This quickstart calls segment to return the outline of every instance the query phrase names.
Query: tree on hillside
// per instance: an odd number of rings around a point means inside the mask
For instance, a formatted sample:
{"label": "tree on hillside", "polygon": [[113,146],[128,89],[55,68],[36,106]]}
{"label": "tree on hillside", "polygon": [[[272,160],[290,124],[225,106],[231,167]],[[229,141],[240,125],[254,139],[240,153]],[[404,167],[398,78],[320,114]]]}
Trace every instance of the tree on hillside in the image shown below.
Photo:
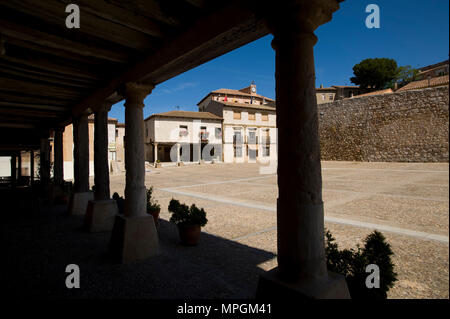
{"label": "tree on hillside", "polygon": [[417,76],[419,72],[418,70],[413,68],[409,65],[405,65],[407,66],[402,66],[398,68],[398,74],[395,80],[399,85],[399,87],[403,86],[413,81],[417,80]]}
{"label": "tree on hillside", "polygon": [[372,59],[366,59],[357,64],[353,67],[353,71],[355,76],[350,79],[352,83],[358,85],[362,88],[365,88],[373,90],[379,90],[384,88],[388,86],[396,80],[399,72],[396,61],[392,59],[384,58],[376,58]]}

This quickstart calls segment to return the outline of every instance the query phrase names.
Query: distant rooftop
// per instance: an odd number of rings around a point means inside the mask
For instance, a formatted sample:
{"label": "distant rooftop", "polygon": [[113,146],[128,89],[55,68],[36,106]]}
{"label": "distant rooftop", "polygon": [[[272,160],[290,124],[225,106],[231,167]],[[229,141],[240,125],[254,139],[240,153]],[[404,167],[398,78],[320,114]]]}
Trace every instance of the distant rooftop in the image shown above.
{"label": "distant rooftop", "polygon": [[250,86],[239,90],[221,88],[210,92],[199,102],[196,104],[198,105],[202,102],[209,96],[212,94],[237,95],[235,96],[256,97],[262,99],[264,99],[269,102],[273,102],[276,101],[272,99],[258,94],[253,94],[249,93],[250,91]]}
{"label": "distant rooftop", "polygon": [[341,85],[340,85],[334,85],[330,87],[320,87],[315,89],[318,90],[334,90],[338,88],[345,88],[356,89],[360,89],[360,87],[358,86]]}
{"label": "distant rooftop", "polygon": [[222,120],[222,117],[220,117],[216,115],[209,112],[205,112],[185,111],[168,111],[170,112],[158,113],[154,114],[146,118],[145,121],[155,117],[163,117],[182,118],[203,119],[218,120]]}
{"label": "distant rooftop", "polygon": [[444,75],[446,76],[443,76],[417,81],[412,82],[404,86],[396,91],[397,92],[401,92],[409,90],[420,89],[430,87],[449,85],[449,75]]}
{"label": "distant rooftop", "polygon": [[424,72],[444,65],[449,64],[449,60],[447,60],[434,64],[430,65],[420,68],[417,69],[421,72]]}
{"label": "distant rooftop", "polygon": [[276,111],[276,108],[274,104],[268,105],[249,104],[243,103],[238,103],[227,101],[214,101],[221,104],[231,107],[247,108],[256,109],[267,110]]}
{"label": "distant rooftop", "polygon": [[391,88],[387,88],[389,89],[380,90],[363,94],[358,95],[351,97],[353,98],[357,98],[369,96],[380,95],[393,93],[393,90]]}

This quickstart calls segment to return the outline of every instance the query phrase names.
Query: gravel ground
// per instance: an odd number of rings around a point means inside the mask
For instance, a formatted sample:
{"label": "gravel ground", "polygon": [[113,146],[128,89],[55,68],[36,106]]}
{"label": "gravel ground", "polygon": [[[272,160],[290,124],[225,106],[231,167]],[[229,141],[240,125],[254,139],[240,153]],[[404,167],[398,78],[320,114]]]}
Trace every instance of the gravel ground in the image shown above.
{"label": "gravel ground", "polygon": [[[48,297],[165,298],[250,298],[254,296],[259,274],[276,266],[276,208],[277,188],[275,175],[261,175],[257,164],[207,164],[153,169],[146,174],[146,185],[155,187],[154,196],[162,205],[161,222],[158,230],[162,255],[129,265],[113,264],[107,256],[110,233],[87,234],[80,231],[81,218],[65,216],[62,208],[26,218],[12,218],[3,227],[2,247],[8,257],[3,265],[12,276],[2,276],[1,283],[12,295]],[[356,247],[373,229],[347,225],[344,221],[357,221],[440,235],[444,240],[431,240],[393,232],[383,232],[395,253],[394,261],[399,280],[394,288],[388,294],[390,298],[449,298],[449,254],[448,245],[449,203],[448,190],[449,184],[448,164],[323,162],[323,194],[326,217],[343,218],[344,224],[326,223],[342,248]],[[209,222],[203,230],[201,245],[188,248],[179,245],[176,228],[168,222],[170,216],[166,207],[172,197],[205,208]],[[83,289],[67,290],[64,285],[65,265],[75,263],[81,267]],[[111,176],[111,192],[124,193],[125,175]]]}

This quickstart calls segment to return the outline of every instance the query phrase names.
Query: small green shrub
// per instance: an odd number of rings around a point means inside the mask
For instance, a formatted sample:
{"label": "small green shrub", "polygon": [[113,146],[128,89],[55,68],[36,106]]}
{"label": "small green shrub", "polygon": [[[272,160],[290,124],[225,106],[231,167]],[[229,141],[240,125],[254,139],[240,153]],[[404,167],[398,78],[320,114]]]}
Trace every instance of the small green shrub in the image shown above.
{"label": "small green shrub", "polygon": [[153,187],[148,188],[146,193],[147,201],[147,213],[149,213],[160,210],[160,206],[157,201],[152,198],[153,188]]}
{"label": "small green shrub", "polygon": [[190,207],[184,204],[180,204],[179,200],[172,199],[169,204],[168,210],[173,213],[169,221],[177,225],[198,225],[202,227],[205,226],[208,221],[206,217],[206,213],[203,208],[199,209],[194,203]]}
{"label": "small green shrub", "polygon": [[[327,266],[330,271],[343,274],[346,278],[347,283],[352,299],[386,299],[388,290],[393,287],[396,280],[397,282],[397,275],[394,271],[394,265],[391,259],[393,253],[391,249],[390,244],[386,242],[385,238],[380,232],[376,231],[368,235],[364,241],[364,246],[362,249],[358,244],[356,249],[349,249],[339,250],[334,238],[331,233],[327,230],[325,235],[326,239],[326,247],[325,247],[327,262]],[[380,288],[367,288],[365,282],[368,275],[365,270],[369,264],[374,264],[378,266],[380,271]]]}

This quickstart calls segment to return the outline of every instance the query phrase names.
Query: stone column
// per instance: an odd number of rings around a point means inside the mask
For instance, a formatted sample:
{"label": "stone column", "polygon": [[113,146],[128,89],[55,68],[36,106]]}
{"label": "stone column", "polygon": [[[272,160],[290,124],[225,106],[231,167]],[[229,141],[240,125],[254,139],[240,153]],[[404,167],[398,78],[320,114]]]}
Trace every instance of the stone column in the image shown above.
{"label": "stone column", "polygon": [[84,222],[84,226],[86,230],[92,232],[107,231],[111,231],[113,228],[115,217],[118,212],[118,207],[115,200],[110,199],[110,185],[108,159],[108,113],[111,107],[112,103],[105,101],[95,113],[94,132],[94,168],[95,178],[94,176],[95,189],[94,200],[89,200]]}
{"label": "stone column", "polygon": [[64,128],[59,127],[54,130],[54,167],[53,165],[54,178],[55,184],[60,185],[62,185],[64,181],[63,154],[63,136]]}
{"label": "stone column", "polygon": [[20,150],[17,155],[18,157],[18,164],[17,177],[19,182],[19,184],[22,176],[22,153]]}
{"label": "stone column", "polygon": [[34,169],[35,171],[34,162],[34,151],[32,150],[30,150],[30,185],[32,185],[34,181]]}
{"label": "stone column", "polygon": [[16,185],[17,177],[17,159],[16,154],[12,154],[11,157],[10,167],[11,173],[11,185],[14,187]]}
{"label": "stone column", "polygon": [[95,188],[95,192],[94,196],[96,200],[105,200],[110,198],[110,183],[109,176],[108,153],[108,113],[111,107],[111,103],[105,102],[95,114],[94,141],[94,169],[95,175],[94,180]]}
{"label": "stone column", "polygon": [[88,202],[93,199],[93,193],[89,191],[89,142],[88,119],[88,115],[85,114],[73,119],[73,133],[74,149],[73,153],[74,181],[73,193],[72,193],[69,205],[69,213],[76,215],[85,215],[86,213]]}
{"label": "stone column", "polygon": [[153,143],[154,149],[153,151],[154,155],[154,162],[155,164],[157,160],[158,150],[158,143]]}
{"label": "stone column", "polygon": [[50,177],[50,152],[49,148],[50,146],[48,137],[42,137],[40,141],[40,176],[41,182],[45,185],[49,183]]}
{"label": "stone column", "polygon": [[123,93],[125,97],[125,133],[126,137],[125,154],[126,179],[124,216],[117,216],[115,221],[111,239],[111,252],[113,256],[122,262],[131,262],[135,260],[149,257],[159,253],[159,247],[158,238],[153,218],[152,216],[146,213],[145,161],[144,150],[144,120],[143,116],[144,98],[152,91],[153,86],[131,83],[127,83],[124,88]]}
{"label": "stone column", "polygon": [[77,118],[74,118],[73,123],[73,137],[74,147],[73,154],[74,164],[73,162],[74,170],[74,191],[80,193],[89,191],[89,143],[88,120],[88,115],[83,115]]}
{"label": "stone column", "polygon": [[318,26],[330,20],[333,11],[338,9],[338,0],[322,0],[304,1],[294,0],[275,5],[268,20],[269,28],[274,35],[272,45],[276,54],[275,64],[278,140],[278,181],[279,195],[277,203],[277,252],[278,267],[261,277],[258,295],[287,295],[310,298],[345,298],[349,297],[345,279],[341,276],[327,272],[324,244],[324,214],[322,198],[322,184],[316,95],[315,90],[315,75],[313,49],[317,39],[313,32]]}

